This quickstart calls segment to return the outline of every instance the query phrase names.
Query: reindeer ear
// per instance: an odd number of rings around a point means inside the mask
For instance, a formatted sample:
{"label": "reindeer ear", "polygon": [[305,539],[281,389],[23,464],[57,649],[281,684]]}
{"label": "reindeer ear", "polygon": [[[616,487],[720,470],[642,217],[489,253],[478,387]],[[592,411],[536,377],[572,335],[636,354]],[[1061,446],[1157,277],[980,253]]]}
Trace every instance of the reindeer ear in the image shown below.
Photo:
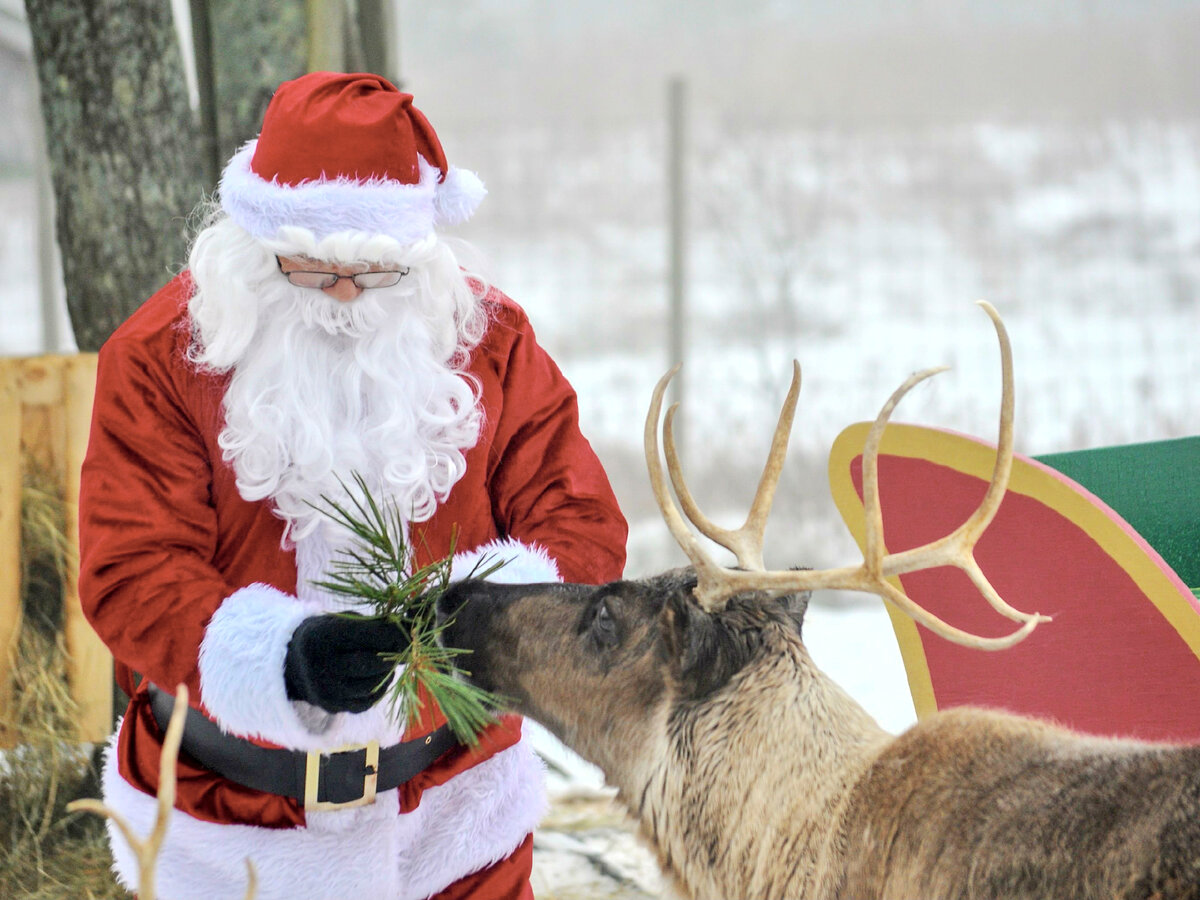
{"label": "reindeer ear", "polygon": [[706,660],[711,656],[712,636],[716,626],[712,616],[701,608],[686,592],[672,594],[664,605],[662,615],[664,640],[668,649],[672,673],[682,682],[692,680],[694,676],[694,670],[705,665]]}
{"label": "reindeer ear", "polygon": [[662,615],[663,635],[669,656],[669,668],[683,698],[695,700],[700,699],[723,687],[750,657],[749,646],[719,616],[706,612],[686,594],[673,594],[664,605]]}
{"label": "reindeer ear", "polygon": [[797,631],[801,630],[811,595],[811,591],[803,591],[793,594],[786,595],[778,599],[780,604],[796,624]]}

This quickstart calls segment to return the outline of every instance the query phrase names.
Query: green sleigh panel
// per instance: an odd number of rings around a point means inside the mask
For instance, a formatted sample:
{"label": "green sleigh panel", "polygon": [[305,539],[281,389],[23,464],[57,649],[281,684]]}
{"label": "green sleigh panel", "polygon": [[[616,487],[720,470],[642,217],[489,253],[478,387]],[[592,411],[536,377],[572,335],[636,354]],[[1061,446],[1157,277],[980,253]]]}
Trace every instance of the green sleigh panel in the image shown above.
{"label": "green sleigh panel", "polygon": [[[1192,589],[1200,586],[1200,437],[1015,460],[1009,490],[996,516],[976,547],[976,559],[998,593],[1017,609],[1053,616],[1016,647],[991,653],[951,644],[889,607],[918,716],[953,706],[980,705],[1049,719],[1084,732],[1171,741],[1200,741],[1200,602]],[[880,494],[887,551],[899,552],[948,534],[971,513],[983,497],[994,464],[995,445],[945,430],[892,423],[885,432],[879,455]],[[955,626],[987,636],[1009,634],[1014,623],[995,614],[959,569],[944,567],[893,578],[912,599]],[[862,546],[861,453],[869,422],[847,428],[835,442],[829,461],[830,487],[843,519]]]}

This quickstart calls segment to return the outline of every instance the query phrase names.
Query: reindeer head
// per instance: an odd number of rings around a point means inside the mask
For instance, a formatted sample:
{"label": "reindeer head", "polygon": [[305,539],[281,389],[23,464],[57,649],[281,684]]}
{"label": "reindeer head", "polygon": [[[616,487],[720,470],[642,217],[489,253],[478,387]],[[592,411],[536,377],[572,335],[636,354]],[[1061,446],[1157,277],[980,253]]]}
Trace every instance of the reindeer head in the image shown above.
{"label": "reindeer head", "polygon": [[[463,664],[476,684],[505,696],[514,710],[534,718],[575,750],[604,769],[616,785],[639,781],[635,774],[663,758],[669,721],[683,704],[698,704],[718,693],[754,663],[768,647],[772,653],[788,645],[801,652],[800,626],[808,595],[769,598],[759,592],[733,598],[719,610],[707,611],[695,602],[696,574],[690,566],[644,578],[601,585],[505,585],[469,580],[455,585],[441,598],[441,612],[454,618],[443,638],[448,645],[472,651]],[[616,775],[626,771],[632,782]]]}

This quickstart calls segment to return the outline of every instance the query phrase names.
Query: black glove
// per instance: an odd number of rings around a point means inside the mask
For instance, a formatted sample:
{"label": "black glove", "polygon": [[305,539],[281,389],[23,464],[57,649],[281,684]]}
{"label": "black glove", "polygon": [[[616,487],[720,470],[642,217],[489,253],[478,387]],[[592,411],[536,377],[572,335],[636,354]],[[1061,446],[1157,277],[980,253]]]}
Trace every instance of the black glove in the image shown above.
{"label": "black glove", "polygon": [[410,643],[408,635],[388,620],[351,615],[326,614],[307,618],[296,628],[288,645],[284,666],[285,686],[289,699],[306,701],[330,712],[362,712],[374,705],[386,691],[386,680],[394,667],[394,662],[379,655],[401,653]]}

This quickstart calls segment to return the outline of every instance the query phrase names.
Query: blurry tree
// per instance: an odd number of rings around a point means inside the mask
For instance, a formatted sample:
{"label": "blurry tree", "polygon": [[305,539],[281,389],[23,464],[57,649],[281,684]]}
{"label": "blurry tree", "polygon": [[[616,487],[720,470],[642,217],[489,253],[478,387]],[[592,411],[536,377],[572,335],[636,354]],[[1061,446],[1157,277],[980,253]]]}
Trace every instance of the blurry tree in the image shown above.
{"label": "blurry tree", "polygon": [[386,77],[398,86],[402,87],[399,69],[399,56],[397,44],[394,38],[394,17],[397,13],[395,0],[357,0],[356,21],[358,33],[358,44],[361,48],[363,69]]}
{"label": "blurry tree", "polygon": [[238,3],[218,2],[210,3],[210,16],[218,159],[223,163],[244,143],[257,135],[268,101],[279,84],[306,72],[306,0],[252,0]]}
{"label": "blurry tree", "polygon": [[67,303],[77,344],[83,351],[94,350],[179,265],[186,245],[186,215],[202,197],[205,187],[197,148],[198,128],[188,102],[182,59],[169,4],[157,0],[25,0],[32,37],[56,203],[56,229],[61,252]]}

